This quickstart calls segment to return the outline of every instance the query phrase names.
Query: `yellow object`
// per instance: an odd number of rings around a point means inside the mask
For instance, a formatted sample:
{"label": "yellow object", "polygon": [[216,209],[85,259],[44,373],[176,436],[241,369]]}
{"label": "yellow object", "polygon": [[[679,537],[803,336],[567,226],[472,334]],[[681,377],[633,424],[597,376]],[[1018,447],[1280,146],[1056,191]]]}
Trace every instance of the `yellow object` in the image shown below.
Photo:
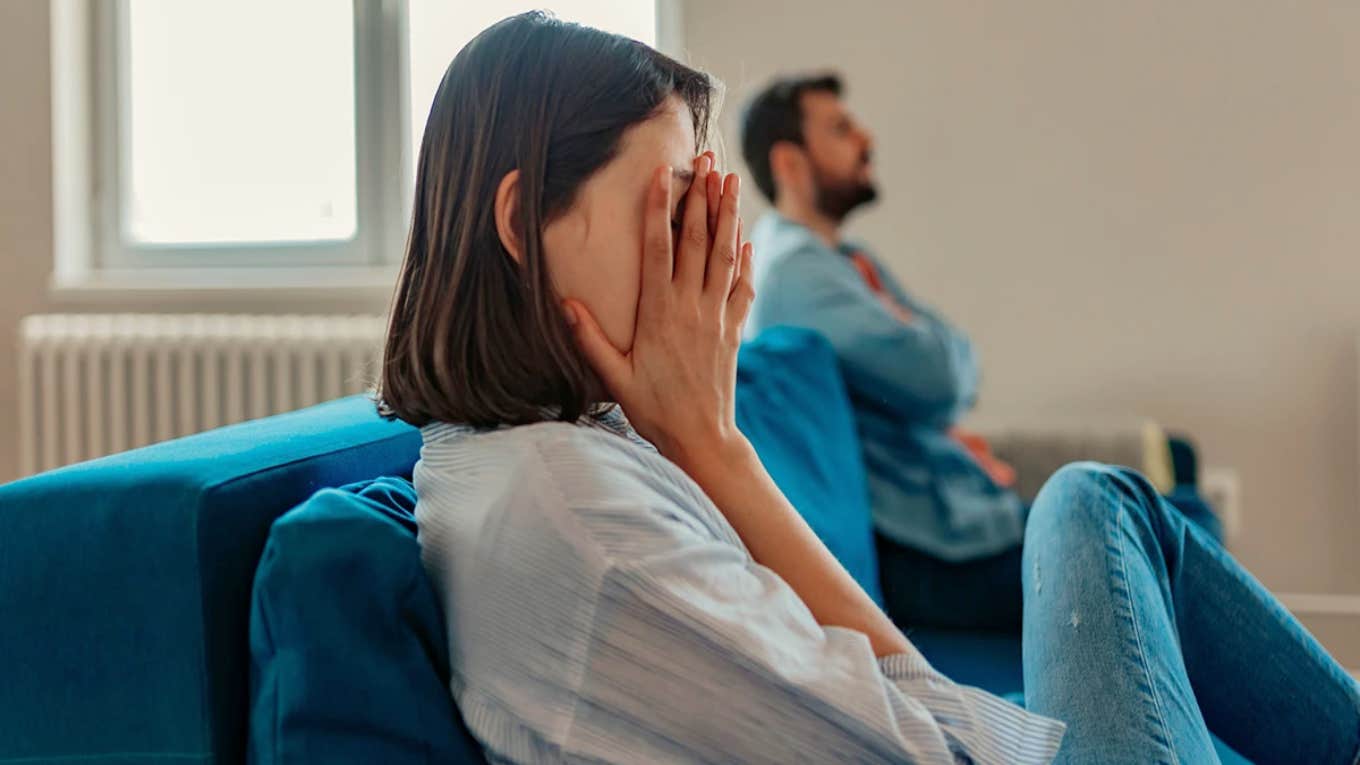
{"label": "yellow object", "polygon": [[1142,431],[1143,441],[1143,458],[1141,467],[1144,474],[1157,490],[1164,495],[1169,493],[1176,487],[1169,440],[1163,429],[1155,422],[1148,420],[1143,423]]}

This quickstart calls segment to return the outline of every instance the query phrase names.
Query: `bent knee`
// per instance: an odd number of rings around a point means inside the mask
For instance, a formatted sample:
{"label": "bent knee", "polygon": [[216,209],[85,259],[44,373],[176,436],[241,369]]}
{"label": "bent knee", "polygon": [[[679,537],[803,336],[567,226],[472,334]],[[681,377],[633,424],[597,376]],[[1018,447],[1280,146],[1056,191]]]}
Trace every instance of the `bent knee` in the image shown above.
{"label": "bent knee", "polygon": [[1028,523],[1029,528],[1056,526],[1063,530],[1085,525],[1103,526],[1121,507],[1135,515],[1144,514],[1148,511],[1149,503],[1156,504],[1156,491],[1142,476],[1132,469],[1093,462],[1078,462],[1063,466],[1048,479],[1039,493],[1031,510]]}
{"label": "bent knee", "polygon": [[1123,469],[1102,463],[1087,461],[1066,464],[1054,472],[1044,484],[1036,500],[1036,504],[1047,495],[1060,495],[1067,500],[1089,500],[1096,496],[1108,494],[1113,484]]}
{"label": "bent knee", "polygon": [[1096,462],[1077,462],[1065,465],[1053,473],[1040,490],[1031,509],[1027,525],[1027,532],[1050,533],[1053,527],[1071,532],[1086,527],[1101,528],[1116,508],[1119,495],[1122,469]]}

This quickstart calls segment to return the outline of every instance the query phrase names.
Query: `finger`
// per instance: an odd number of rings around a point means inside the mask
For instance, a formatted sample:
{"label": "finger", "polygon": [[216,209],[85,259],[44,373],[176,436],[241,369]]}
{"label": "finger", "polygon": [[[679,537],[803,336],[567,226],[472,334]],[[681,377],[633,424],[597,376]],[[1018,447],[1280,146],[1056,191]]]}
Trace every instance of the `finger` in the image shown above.
{"label": "finger", "polygon": [[563,300],[562,306],[577,342],[590,365],[615,400],[619,400],[631,378],[631,364],[628,356],[620,352],[609,340],[587,307],[576,299]]}
{"label": "finger", "polygon": [[670,196],[671,170],[669,166],[661,166],[654,175],[648,193],[644,216],[644,226],[640,298],[640,305],[661,308],[669,303],[673,273],[673,256],[670,217]]}
{"label": "finger", "polygon": [[707,221],[707,177],[712,166],[712,160],[706,153],[696,158],[693,165],[695,175],[686,196],[676,255],[675,274],[676,286],[693,294],[701,293],[703,285],[705,264],[709,251],[710,236]]}
{"label": "finger", "polygon": [[736,236],[736,229],[739,216],[739,198],[740,182],[737,174],[729,174],[724,181],[718,222],[711,255],[710,254],[705,290],[720,300],[726,298],[730,291],[738,255]]}
{"label": "finger", "polygon": [[[721,191],[722,175],[715,171],[710,173],[706,180],[708,209],[708,230],[711,236],[716,232],[720,201],[722,196]],[[713,157],[712,151],[708,156]]]}
{"label": "finger", "polygon": [[[738,218],[737,223],[736,241],[738,254],[742,252],[742,248],[745,241],[743,235],[743,222],[741,218]],[[733,278],[734,285],[736,280],[740,279],[745,270],[743,260],[740,256],[737,258]]]}
{"label": "finger", "polygon": [[727,302],[726,325],[739,337],[742,330],[755,296],[754,283],[752,279],[752,272],[751,263],[753,256],[753,245],[749,241],[742,246],[740,261],[742,276],[735,281]]}

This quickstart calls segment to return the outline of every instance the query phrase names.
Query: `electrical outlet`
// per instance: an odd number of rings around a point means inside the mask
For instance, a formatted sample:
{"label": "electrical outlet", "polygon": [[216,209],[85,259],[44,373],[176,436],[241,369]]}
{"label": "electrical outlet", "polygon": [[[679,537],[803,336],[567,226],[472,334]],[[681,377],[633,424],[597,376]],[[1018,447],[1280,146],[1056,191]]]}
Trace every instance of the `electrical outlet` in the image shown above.
{"label": "electrical outlet", "polygon": [[1225,546],[1240,535],[1243,522],[1240,477],[1235,469],[1226,467],[1204,466],[1199,477],[1199,488],[1202,495],[1219,517],[1223,527]]}

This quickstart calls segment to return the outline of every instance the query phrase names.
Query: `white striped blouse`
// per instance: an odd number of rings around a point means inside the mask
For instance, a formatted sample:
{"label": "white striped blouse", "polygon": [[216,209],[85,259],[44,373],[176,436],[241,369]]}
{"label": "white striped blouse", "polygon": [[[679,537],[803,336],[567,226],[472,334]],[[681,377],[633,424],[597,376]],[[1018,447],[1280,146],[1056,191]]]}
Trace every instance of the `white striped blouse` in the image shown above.
{"label": "white striped blouse", "polygon": [[1040,763],[1053,759],[1065,727],[980,690],[951,683],[915,651],[876,659],[866,636],[850,629],[820,626],[791,588],[774,572],[756,563],[723,515],[692,480],[636,434],[618,409],[575,425],[554,422],[485,431],[438,423],[422,428],[424,442],[414,475],[421,556],[445,608],[452,670],[451,691],[463,717],[493,763]]}

